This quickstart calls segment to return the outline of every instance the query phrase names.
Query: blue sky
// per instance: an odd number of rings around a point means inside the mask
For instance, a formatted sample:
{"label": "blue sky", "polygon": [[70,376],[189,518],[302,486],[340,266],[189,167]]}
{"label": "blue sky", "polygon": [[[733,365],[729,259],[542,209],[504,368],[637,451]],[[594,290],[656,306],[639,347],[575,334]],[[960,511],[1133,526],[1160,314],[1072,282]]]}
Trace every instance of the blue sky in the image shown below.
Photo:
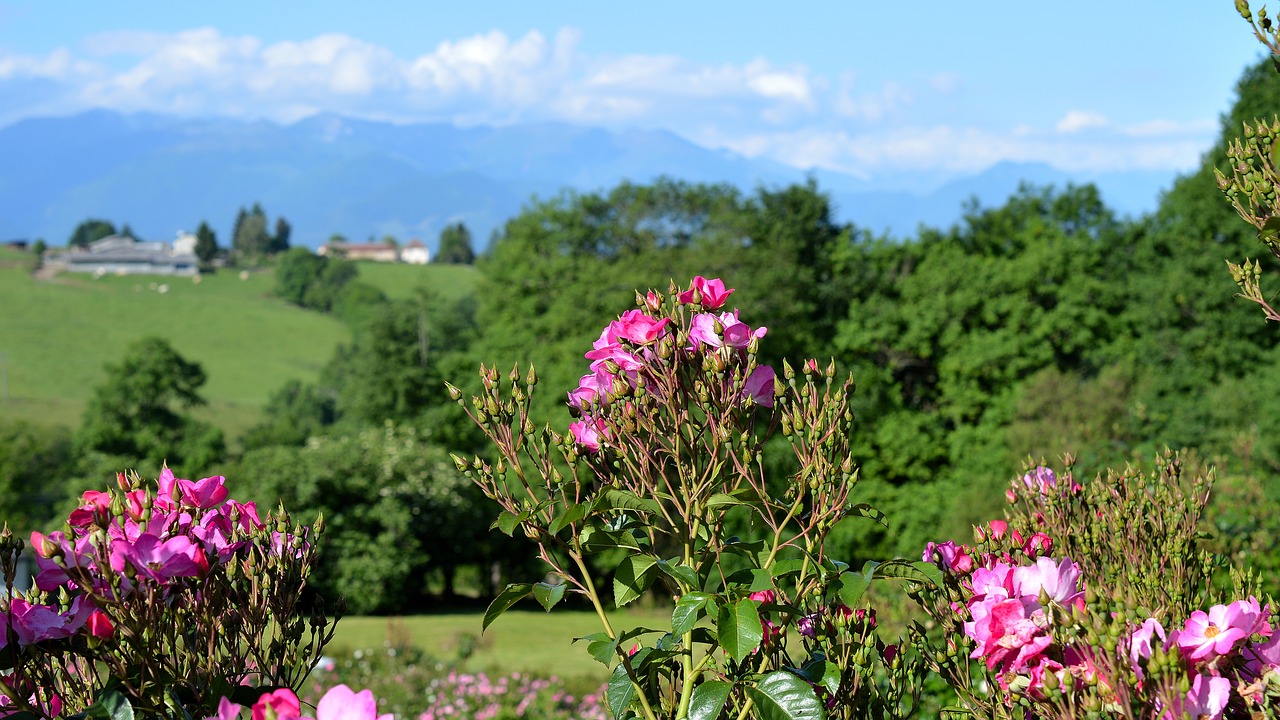
{"label": "blue sky", "polygon": [[976,172],[1002,160],[1041,161],[1075,173],[1189,169],[1217,135],[1217,116],[1229,106],[1235,80],[1261,53],[1229,0],[1147,3],[1083,0],[1056,2],[855,1],[770,3],[432,2],[0,2],[0,127],[31,116],[63,115],[91,108],[268,119],[285,122],[319,112],[392,120],[476,124],[554,121],[618,128],[665,128],[701,144],[803,168],[824,167],[874,179],[922,173],[945,177]]}

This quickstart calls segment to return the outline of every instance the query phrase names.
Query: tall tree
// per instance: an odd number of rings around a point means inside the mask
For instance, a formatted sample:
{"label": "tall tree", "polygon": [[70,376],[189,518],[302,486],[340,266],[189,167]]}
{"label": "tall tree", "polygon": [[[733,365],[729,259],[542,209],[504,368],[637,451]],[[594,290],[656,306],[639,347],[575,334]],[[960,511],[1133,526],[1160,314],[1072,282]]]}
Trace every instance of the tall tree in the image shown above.
{"label": "tall tree", "polygon": [[285,252],[290,249],[291,226],[289,222],[282,216],[277,219],[275,226],[275,232],[269,242],[267,252],[274,254]]}
{"label": "tall tree", "polygon": [[265,213],[260,204],[256,203],[248,213],[242,207],[238,214],[233,236],[233,248],[238,255],[247,258],[257,258],[267,252],[271,239],[267,231],[267,219]]}
{"label": "tall tree", "polygon": [[94,473],[113,467],[117,470],[136,468],[144,472],[156,472],[165,461],[176,472],[196,473],[206,471],[223,456],[225,445],[221,431],[192,417],[187,411],[206,402],[198,392],[206,380],[203,367],[180,356],[166,340],[149,336],[129,346],[119,364],[107,364],[107,380],[94,391],[75,439],[77,451],[86,461],[86,470]]}
{"label": "tall tree", "polygon": [[196,233],[196,243],[194,249],[196,255],[202,265],[210,265],[218,252],[218,247],[215,233],[206,222],[202,221],[199,226]]}
{"label": "tall tree", "polygon": [[89,219],[80,223],[75,229],[68,241],[68,247],[87,247],[90,243],[116,233],[116,228],[111,222],[101,219]]}
{"label": "tall tree", "polygon": [[471,235],[465,224],[459,222],[445,227],[440,236],[438,251],[436,257],[436,263],[453,264],[472,264],[476,258],[471,241]]}

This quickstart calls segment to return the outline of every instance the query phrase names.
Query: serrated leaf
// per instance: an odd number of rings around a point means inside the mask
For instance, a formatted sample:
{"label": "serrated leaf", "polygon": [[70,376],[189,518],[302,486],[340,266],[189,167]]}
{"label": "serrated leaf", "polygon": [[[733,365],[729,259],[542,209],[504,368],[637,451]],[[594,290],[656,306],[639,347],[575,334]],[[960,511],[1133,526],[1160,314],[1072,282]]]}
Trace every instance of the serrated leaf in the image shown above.
{"label": "serrated leaf", "polygon": [[567,587],[567,583],[554,584],[543,582],[539,582],[533,586],[532,593],[536,599],[544,608],[548,612],[563,599]]}
{"label": "serrated leaf", "polygon": [[83,711],[83,715],[86,719],[99,720],[134,720],[135,716],[133,708],[126,696],[116,690],[107,690],[100,695],[95,702]]}
{"label": "serrated leaf", "polygon": [[884,527],[888,528],[887,516],[882,512],[872,506],[868,503],[859,503],[848,508],[848,514],[856,516],[869,518],[874,520]]}
{"label": "serrated leaf", "polygon": [[753,592],[771,589],[775,586],[772,577],[768,571],[758,568],[747,568],[733,573],[726,578],[726,584],[740,586],[748,591]]}
{"label": "serrated leaf", "polygon": [[594,552],[616,548],[630,549],[634,550],[639,548],[637,541],[629,531],[623,530],[589,529],[590,532],[584,531],[582,538],[582,544],[584,548]]}
{"label": "serrated leaf", "polygon": [[722,607],[719,614],[717,626],[719,644],[736,661],[740,663],[758,648],[763,639],[763,630],[755,601],[745,599]]}
{"label": "serrated leaf", "polygon": [[614,669],[606,691],[606,699],[611,712],[615,716],[621,716],[623,711],[630,705],[635,696],[635,689],[628,675],[624,664],[620,663]]}
{"label": "serrated leaf", "polygon": [[[701,626],[694,627],[691,633],[693,643],[714,646],[718,645],[718,641],[714,630],[708,627]],[[713,608],[714,603],[708,603],[708,614],[719,611]]]}
{"label": "serrated leaf", "polygon": [[528,596],[532,591],[533,585],[526,583],[508,584],[491,603],[485,613],[482,624],[482,633],[495,620],[518,601]]}
{"label": "serrated leaf", "polygon": [[711,598],[710,594],[702,592],[692,592],[684,595],[677,602],[672,617],[672,633],[676,635],[681,636],[692,630],[697,621],[700,612]]}
{"label": "serrated leaf", "polygon": [[623,509],[654,514],[660,511],[658,503],[651,499],[638,497],[632,493],[616,489],[610,489],[601,496],[601,501],[597,501],[597,507],[604,509]]}
{"label": "serrated leaf", "polygon": [[910,561],[903,559],[894,559],[878,564],[873,571],[882,577],[899,578],[915,582],[926,583],[938,586],[942,585],[943,579],[941,570],[934,564],[921,561]]}
{"label": "serrated leaf", "polygon": [[683,584],[681,590],[700,588],[700,584],[696,571],[688,566],[675,561],[659,560],[657,564],[660,570],[665,574]]}
{"label": "serrated leaf", "polygon": [[567,526],[585,518],[588,512],[588,506],[575,503],[568,506],[558,514],[553,519],[548,529],[553,535],[558,533]]}
{"label": "serrated leaf", "polygon": [[745,692],[755,706],[753,717],[763,720],[822,720],[825,716],[823,705],[808,682],[790,672],[780,670],[767,674],[755,685],[746,687]]}
{"label": "serrated leaf", "polygon": [[614,602],[617,607],[622,607],[638,598],[650,587],[658,572],[654,558],[646,555],[632,555],[625,559],[619,566],[614,578]]}
{"label": "serrated leaf", "polygon": [[575,638],[574,643],[580,640],[588,642],[587,650],[589,654],[600,663],[608,666],[614,658],[619,640],[609,637],[604,631],[584,636],[580,638]]}
{"label": "serrated leaf", "polygon": [[776,561],[771,568],[771,574],[773,578],[781,578],[793,574],[799,573],[805,567],[805,560],[798,558],[790,558]]}
{"label": "serrated leaf", "polygon": [[722,681],[712,680],[701,683],[695,687],[690,702],[687,717],[691,720],[717,720],[733,688],[732,683]]}
{"label": "serrated leaf", "polygon": [[795,672],[810,683],[821,685],[832,697],[838,692],[842,678],[842,672],[840,666],[819,655]]}
{"label": "serrated leaf", "polygon": [[840,575],[838,594],[842,603],[851,607],[857,604],[861,599],[869,584],[869,578],[865,575],[853,572],[847,572]]}
{"label": "serrated leaf", "polygon": [[498,529],[508,536],[512,536],[517,526],[527,518],[527,513],[522,513],[519,515],[506,511],[502,511],[490,527]]}

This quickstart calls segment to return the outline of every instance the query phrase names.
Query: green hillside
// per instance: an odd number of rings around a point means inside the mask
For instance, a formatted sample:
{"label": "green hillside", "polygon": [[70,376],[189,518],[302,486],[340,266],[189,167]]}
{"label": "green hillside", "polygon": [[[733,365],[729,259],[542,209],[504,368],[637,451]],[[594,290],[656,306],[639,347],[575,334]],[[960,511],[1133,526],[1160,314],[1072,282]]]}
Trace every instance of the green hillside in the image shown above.
{"label": "green hillside", "polygon": [[414,265],[394,263],[358,262],[360,279],[381,289],[392,299],[409,298],[416,288],[425,287],[436,292],[444,299],[455,299],[471,293],[478,278],[475,268],[461,265]]}
{"label": "green hillside", "polygon": [[[351,331],[335,318],[289,305],[272,295],[273,277],[271,270],[251,272],[243,280],[238,272],[224,271],[194,279],[132,276],[95,278],[67,273],[50,280],[35,280],[28,271],[31,256],[6,249],[0,252],[0,384],[7,380],[7,398],[0,386],[0,417],[25,419],[42,424],[76,425],[93,388],[102,381],[104,363],[117,361],[128,343],[146,335],[164,336],[183,355],[202,364],[209,379],[204,392],[210,404],[196,414],[222,428],[232,439],[256,421],[269,394],[290,379],[313,380],[339,343],[349,340]],[[471,267],[360,264],[361,279],[378,287],[392,297],[406,297],[421,284],[451,299],[470,292],[476,278]]]}

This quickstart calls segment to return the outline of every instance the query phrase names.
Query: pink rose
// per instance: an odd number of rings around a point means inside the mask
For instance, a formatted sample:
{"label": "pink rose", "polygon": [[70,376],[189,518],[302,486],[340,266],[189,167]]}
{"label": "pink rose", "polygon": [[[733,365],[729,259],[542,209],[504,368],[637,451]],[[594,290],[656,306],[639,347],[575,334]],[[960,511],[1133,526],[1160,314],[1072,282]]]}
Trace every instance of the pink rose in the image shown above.
{"label": "pink rose", "polygon": [[746,380],[742,393],[743,398],[751,398],[755,403],[767,407],[774,407],[774,394],[775,372],[771,366],[757,366]]}
{"label": "pink rose", "polygon": [[733,289],[726,289],[722,280],[718,278],[709,280],[701,276],[696,276],[693,280],[690,289],[677,296],[680,303],[693,303],[696,290],[700,304],[706,309],[714,310],[723,306]]}

